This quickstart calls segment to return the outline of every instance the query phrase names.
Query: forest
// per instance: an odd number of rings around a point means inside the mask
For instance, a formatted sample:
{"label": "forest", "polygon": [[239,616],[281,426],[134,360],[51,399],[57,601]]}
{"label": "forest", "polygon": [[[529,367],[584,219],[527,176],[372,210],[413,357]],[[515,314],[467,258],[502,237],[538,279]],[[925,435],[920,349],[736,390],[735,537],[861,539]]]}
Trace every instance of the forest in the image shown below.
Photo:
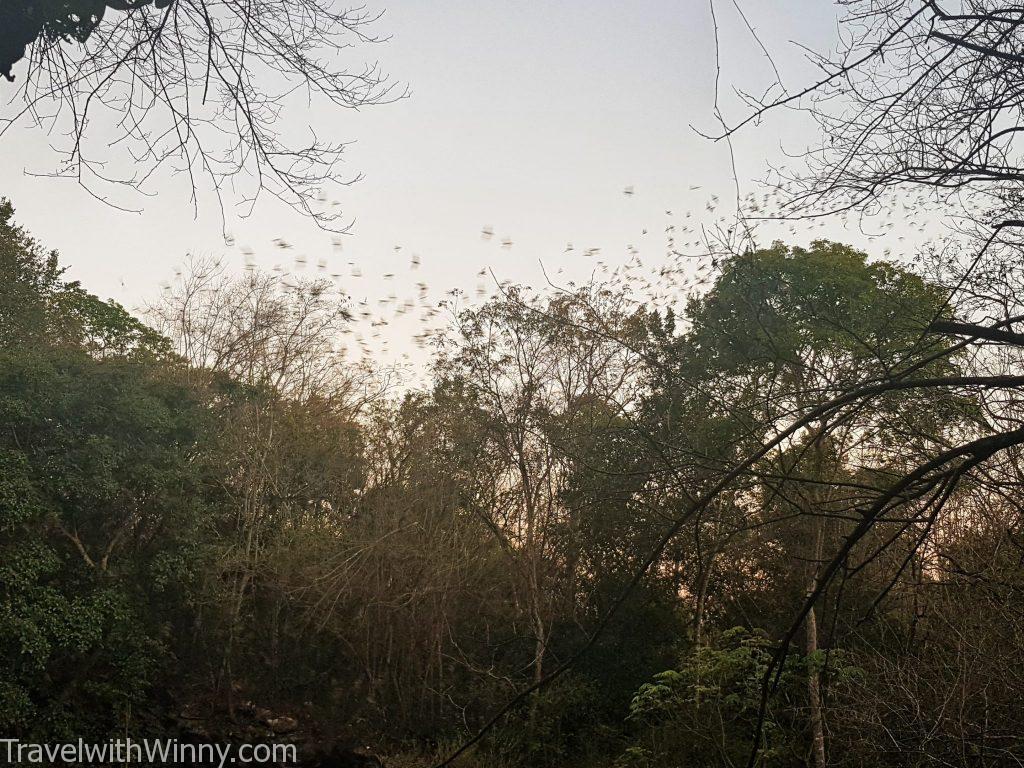
{"label": "forest", "polygon": [[[22,225],[12,197],[0,197],[0,744],[167,738],[181,743],[294,744],[298,757],[274,766],[426,768],[998,768],[1024,765],[1024,168],[1019,141],[1024,104],[1024,7],[993,1],[842,0],[837,43],[826,53],[803,52],[815,76],[789,87],[739,3],[733,4],[774,82],[766,89],[734,88],[723,113],[719,5],[711,2],[715,130],[701,137],[729,151],[735,210],[717,219],[664,227],[665,252],[652,259],[656,302],[622,276],[641,256],[580,280],[497,283],[488,297],[451,292],[428,308],[441,330],[418,338],[424,362],[411,378],[373,357],[345,354],[364,311],[341,279],[232,265],[218,256],[189,258],[177,279],[132,311],[71,276],[79,255],[50,249],[47,231]],[[347,109],[387,102],[394,93],[376,66],[346,73],[333,58],[377,18],[312,0],[119,0],[115,2],[5,3],[0,8],[0,66],[21,119],[70,121],[59,171],[116,212],[104,189],[132,189],[172,168],[193,190],[209,183],[220,210],[269,198],[328,232],[340,218],[325,196],[345,144],[280,128],[300,91]],[[781,113],[808,120],[820,142],[760,178],[755,192],[744,193],[733,148]],[[96,148],[132,159],[126,178]],[[113,110],[115,131],[96,134],[101,109]],[[931,226],[939,235],[912,245],[904,239]],[[2,118],[0,136],[7,147],[15,118]],[[53,230],[69,213],[53,203]]]}
{"label": "forest", "polygon": [[[295,282],[256,272],[233,278],[213,263],[200,263],[141,320],[63,277],[59,258],[21,228],[6,201],[0,215],[0,357],[2,565],[0,724],[18,737],[55,740],[138,731],[207,737],[300,739],[366,745],[389,766],[429,766],[518,692],[575,663],[506,712],[459,764],[485,766],[649,766],[742,764],[754,749],[759,766],[807,765],[826,740],[832,765],[1008,765],[1021,757],[1023,626],[1020,431],[1012,343],[975,349],[927,331],[951,313],[939,282],[836,243],[775,244],[723,262],[714,285],[677,316],[635,308],[597,283],[555,296],[515,288],[476,307],[454,311],[424,387],[398,395],[373,371],[340,364],[335,344],[351,310],[328,282]],[[855,401],[843,394],[892,381]],[[775,643],[789,633],[793,642],[781,660]],[[839,551],[837,578],[821,579]]]}

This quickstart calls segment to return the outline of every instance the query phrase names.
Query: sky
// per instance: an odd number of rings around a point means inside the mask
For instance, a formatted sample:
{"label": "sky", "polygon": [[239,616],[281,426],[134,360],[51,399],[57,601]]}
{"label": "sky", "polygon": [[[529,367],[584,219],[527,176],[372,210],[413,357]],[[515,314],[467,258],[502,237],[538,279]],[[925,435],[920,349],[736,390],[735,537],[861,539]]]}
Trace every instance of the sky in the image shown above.
{"label": "sky", "polygon": [[[702,138],[695,129],[713,132],[716,70],[726,118],[743,114],[730,89],[766,87],[773,79],[771,66],[736,9],[740,8],[788,82],[804,82],[812,73],[794,41],[820,50],[835,45],[836,8],[822,0],[715,0],[720,56],[716,57],[715,29],[708,0],[581,1],[405,0],[374,7],[385,12],[373,29],[388,41],[344,52],[353,69],[374,60],[411,95],[395,103],[355,111],[310,111],[285,116],[297,128],[314,121],[349,142],[345,171],[364,177],[336,195],[351,226],[340,253],[315,225],[268,199],[246,220],[229,213],[226,227],[235,245],[225,244],[220,213],[209,190],[202,190],[195,212],[182,177],[157,177],[155,197],[138,200],[145,210],[137,214],[111,209],[72,182],[32,175],[52,170],[56,162],[47,134],[28,124],[10,130],[0,141],[0,194],[13,200],[19,222],[49,247],[59,249],[71,275],[92,292],[136,309],[155,299],[189,255],[223,257],[230,270],[243,270],[245,247],[260,268],[278,266],[314,277],[322,259],[354,300],[417,297],[416,282],[427,283],[431,302],[452,288],[493,290],[494,277],[539,288],[547,275],[556,281],[587,278],[597,261],[580,255],[587,248],[601,248],[599,258],[611,265],[625,261],[629,245],[654,264],[663,253],[666,211],[708,218],[707,205],[713,194],[727,201],[736,195],[728,146]],[[751,191],[769,163],[815,142],[813,127],[795,113],[783,113],[744,133],[733,144],[740,188]],[[385,356],[410,352],[415,325],[411,317],[384,327],[375,343],[390,342]],[[859,233],[830,224],[825,230],[789,232],[797,243],[824,235],[863,246]],[[294,246],[283,252],[272,243],[282,237]],[[484,226],[493,228],[494,238],[480,236]],[[422,263],[410,269],[413,253]],[[293,260],[305,255],[304,269]]]}

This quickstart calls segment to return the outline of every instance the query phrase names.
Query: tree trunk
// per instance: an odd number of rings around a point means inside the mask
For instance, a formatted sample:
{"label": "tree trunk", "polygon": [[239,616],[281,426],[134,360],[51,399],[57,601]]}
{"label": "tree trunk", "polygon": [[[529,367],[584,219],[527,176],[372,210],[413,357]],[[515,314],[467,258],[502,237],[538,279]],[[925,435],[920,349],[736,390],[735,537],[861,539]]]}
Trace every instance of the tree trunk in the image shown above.
{"label": "tree trunk", "polygon": [[[815,768],[826,768],[825,742],[820,685],[820,673],[814,669],[808,676],[808,693],[812,739],[812,750]],[[809,656],[817,650],[817,621],[813,607],[806,618],[806,632],[807,636],[806,651]]]}
{"label": "tree trunk", "polygon": [[[811,728],[813,765],[817,768],[826,768],[827,762],[825,745],[824,720],[821,692],[821,671],[815,668],[809,670],[807,681],[809,716]],[[816,587],[824,540],[824,531],[825,521],[823,505],[825,501],[816,489],[812,489],[811,494],[814,526],[812,551],[810,561],[810,575],[808,581],[808,594],[812,594]],[[806,653],[808,657],[815,656],[819,646],[816,608],[812,606],[805,621],[806,635]],[[815,466],[814,474],[817,479],[823,479],[824,462],[823,448],[820,430],[815,438],[813,445]]]}
{"label": "tree trunk", "polygon": [[[809,711],[812,739],[812,754],[815,768],[826,768],[827,763],[826,758],[824,729],[819,670],[813,669],[808,672],[807,682]],[[806,653],[808,657],[814,655],[818,649],[818,636],[816,610],[813,606],[805,619],[806,635]],[[814,564],[809,585],[809,593],[815,589],[817,573],[817,563],[821,557],[824,521],[824,517],[818,517],[815,522]]]}
{"label": "tree trunk", "polygon": [[711,573],[715,556],[714,553],[708,558],[708,562],[701,565],[701,571],[698,578],[697,591],[695,598],[695,611],[693,629],[693,643],[696,648],[700,648],[702,645],[706,603]]}

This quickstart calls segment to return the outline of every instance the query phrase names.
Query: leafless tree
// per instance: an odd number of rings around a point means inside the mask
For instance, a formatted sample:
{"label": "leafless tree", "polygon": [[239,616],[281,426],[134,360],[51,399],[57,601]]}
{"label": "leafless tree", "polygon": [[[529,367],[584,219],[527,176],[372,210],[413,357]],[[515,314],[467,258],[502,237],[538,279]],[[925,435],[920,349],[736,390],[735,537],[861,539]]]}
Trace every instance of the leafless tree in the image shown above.
{"label": "leafless tree", "polygon": [[155,173],[164,168],[188,176],[194,206],[203,184],[214,192],[222,208],[234,199],[244,216],[268,193],[327,228],[342,229],[341,211],[327,202],[328,187],[352,182],[356,175],[343,176],[340,166],[345,145],[327,125],[317,129],[307,115],[332,114],[332,108],[358,109],[402,96],[372,62],[349,72],[338,61],[341,54],[357,44],[379,41],[370,28],[379,15],[362,8],[336,10],[331,0],[159,0],[155,3],[124,0],[50,4],[12,0],[0,8],[0,71],[15,82],[6,114],[0,120],[0,138],[26,120],[55,136],[61,163],[53,175],[75,179],[94,195],[119,205],[111,187],[129,187],[147,196]]}
{"label": "leafless tree", "polygon": [[553,619],[571,587],[573,564],[558,547],[578,512],[565,505],[563,495],[569,454],[557,434],[585,415],[588,406],[600,401],[616,412],[637,398],[638,356],[598,334],[583,332],[579,316],[589,316],[592,301],[602,303],[607,323],[627,325],[629,317],[614,310],[616,298],[592,285],[574,294],[558,295],[548,303],[512,287],[477,311],[456,312],[450,337],[442,340],[435,372],[440,382],[457,390],[471,421],[478,459],[466,481],[464,503],[483,521],[510,561],[534,643],[532,666],[534,683],[543,680]]}
{"label": "leafless tree", "polygon": [[232,685],[241,620],[258,590],[267,588],[268,550],[281,529],[309,516],[341,516],[359,483],[358,443],[354,421],[362,408],[379,394],[367,372],[346,362],[339,345],[350,318],[346,296],[339,294],[330,281],[290,282],[288,278],[253,271],[235,279],[217,261],[194,261],[187,265],[179,282],[148,310],[154,325],[171,339],[191,381],[214,391],[227,380],[242,385],[243,391],[211,397],[217,426],[217,445],[231,471],[224,479],[223,490],[230,503],[229,536],[219,558],[218,593],[214,601],[226,630],[219,674],[230,707],[234,706]]}

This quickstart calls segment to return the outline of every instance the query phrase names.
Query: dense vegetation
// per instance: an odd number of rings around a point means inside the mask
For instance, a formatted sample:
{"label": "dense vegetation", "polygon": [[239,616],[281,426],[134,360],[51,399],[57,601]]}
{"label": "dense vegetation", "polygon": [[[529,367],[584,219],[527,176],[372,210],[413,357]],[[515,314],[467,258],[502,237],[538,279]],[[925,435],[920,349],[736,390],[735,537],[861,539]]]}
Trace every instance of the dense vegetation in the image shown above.
{"label": "dense vegetation", "polygon": [[[1024,760],[1020,724],[1024,716],[1024,540],[1017,447],[958,466],[954,479],[908,489],[854,537],[891,484],[946,446],[982,438],[1017,408],[1012,388],[976,388],[968,377],[1014,366],[1012,347],[972,348],[926,333],[938,318],[954,316],[940,281],[829,242],[748,251],[717,264],[716,282],[678,317],[635,307],[605,285],[545,297],[514,289],[476,308],[453,311],[450,331],[437,345],[428,386],[398,395],[378,373],[346,364],[337,347],[350,316],[344,298],[320,282],[289,284],[256,272],[237,279],[201,264],[141,320],[65,279],[56,257],[16,225],[6,201],[0,217],[0,732],[11,737],[50,739],[136,734],[238,735],[253,718],[281,738],[370,743],[394,765],[421,765],[445,754],[527,684],[544,682],[462,758],[466,765],[663,767],[740,765],[755,751],[761,766],[805,766],[826,753],[832,766],[1009,765]],[[841,414],[820,404],[906,369],[946,387],[884,387]],[[837,551],[843,553],[837,579],[819,578]],[[796,620],[800,631],[786,654],[777,652]],[[548,675],[586,650],[548,685]]]}

